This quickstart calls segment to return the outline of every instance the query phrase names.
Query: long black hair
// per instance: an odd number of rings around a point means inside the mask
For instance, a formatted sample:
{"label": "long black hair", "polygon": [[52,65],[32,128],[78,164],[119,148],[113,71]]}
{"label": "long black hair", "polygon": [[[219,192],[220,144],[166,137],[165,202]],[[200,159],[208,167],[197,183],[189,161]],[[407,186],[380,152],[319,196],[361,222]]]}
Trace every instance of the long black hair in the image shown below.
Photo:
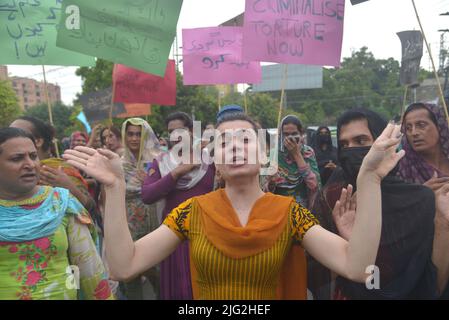
{"label": "long black hair", "polygon": [[106,145],[106,142],[103,136],[104,131],[108,130],[114,134],[119,141],[121,141],[121,133],[119,129],[117,127],[113,126],[111,127],[104,127],[100,132],[100,138],[102,146]]}

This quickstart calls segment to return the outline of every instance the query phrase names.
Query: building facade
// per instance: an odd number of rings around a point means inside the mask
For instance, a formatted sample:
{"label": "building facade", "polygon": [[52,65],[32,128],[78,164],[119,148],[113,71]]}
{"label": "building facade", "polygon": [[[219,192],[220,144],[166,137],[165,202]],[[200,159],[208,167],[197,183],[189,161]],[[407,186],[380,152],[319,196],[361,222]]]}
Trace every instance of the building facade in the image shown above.
{"label": "building facade", "polygon": [[[43,103],[47,103],[45,92],[45,86],[44,82],[39,81],[32,79],[20,77],[8,77],[7,66],[0,66],[0,79],[2,79],[2,75],[6,74],[5,78],[11,82],[12,87],[16,93],[18,98],[20,107],[24,111],[30,108]],[[53,84],[47,83],[47,88],[50,101],[52,105],[61,101],[61,90],[59,86]]]}
{"label": "building facade", "polygon": [[5,66],[0,65],[0,81],[4,81],[8,79],[8,74],[7,67]]}

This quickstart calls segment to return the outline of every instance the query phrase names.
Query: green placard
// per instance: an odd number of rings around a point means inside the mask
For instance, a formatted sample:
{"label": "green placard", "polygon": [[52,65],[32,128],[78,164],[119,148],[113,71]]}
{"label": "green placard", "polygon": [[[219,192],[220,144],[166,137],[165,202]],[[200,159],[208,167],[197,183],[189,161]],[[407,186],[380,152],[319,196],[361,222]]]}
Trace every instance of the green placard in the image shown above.
{"label": "green placard", "polygon": [[94,57],[59,48],[56,45],[57,30],[61,15],[61,0],[30,0],[26,1],[10,0],[0,0],[0,64],[35,65],[89,66],[95,65],[95,61]]}
{"label": "green placard", "polygon": [[160,76],[164,76],[170,51],[176,32],[176,28],[183,0],[65,0],[63,4],[63,10],[69,6],[78,6],[80,14],[80,28],[76,30],[70,30],[66,27],[59,29],[57,43],[59,47],[98,57],[117,63],[126,65],[142,71]]}

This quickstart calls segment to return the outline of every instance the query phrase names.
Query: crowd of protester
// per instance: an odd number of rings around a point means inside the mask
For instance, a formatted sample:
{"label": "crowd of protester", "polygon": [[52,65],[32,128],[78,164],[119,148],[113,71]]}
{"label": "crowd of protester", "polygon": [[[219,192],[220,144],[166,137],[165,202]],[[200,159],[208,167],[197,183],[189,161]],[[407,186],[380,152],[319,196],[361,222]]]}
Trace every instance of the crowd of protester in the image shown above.
{"label": "crowd of protester", "polygon": [[[211,133],[207,138],[196,135],[191,117],[184,112],[174,112],[165,119],[165,133],[155,133],[148,122],[140,118],[129,118],[120,127],[95,125],[90,136],[78,130],[62,141],[63,155],[58,158],[55,148],[55,129],[45,122],[31,117],[19,117],[6,128],[0,128],[0,293],[0,299],[127,299],[131,300],[252,299],[449,299],[449,126],[442,106],[416,102],[407,108],[400,123],[388,122],[375,112],[362,108],[345,111],[338,120],[335,146],[330,128],[321,125],[307,142],[305,138],[306,128],[297,116],[287,115],[280,123],[275,139],[263,150],[259,139],[250,139],[263,129],[237,105],[224,106],[218,113],[215,124],[205,123],[202,133]],[[272,175],[261,175],[265,162],[248,160],[261,149],[277,169]]]}

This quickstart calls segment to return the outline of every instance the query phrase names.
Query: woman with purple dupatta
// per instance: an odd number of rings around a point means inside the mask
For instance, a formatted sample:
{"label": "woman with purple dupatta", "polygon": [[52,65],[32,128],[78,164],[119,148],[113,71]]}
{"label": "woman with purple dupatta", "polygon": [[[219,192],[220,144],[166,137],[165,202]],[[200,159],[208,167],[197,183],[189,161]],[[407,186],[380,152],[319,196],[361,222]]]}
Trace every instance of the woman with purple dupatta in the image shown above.
{"label": "woman with purple dupatta", "polygon": [[403,130],[405,134],[402,143],[403,148],[406,152],[406,156],[401,160],[399,173],[400,177],[406,181],[426,185],[435,191],[449,181],[449,129],[443,108],[434,104],[420,103],[416,103],[409,106],[406,111],[403,118]]}
{"label": "woman with purple dupatta", "polygon": [[[147,176],[142,187],[142,201],[147,204],[158,203],[158,216],[162,220],[176,207],[190,198],[211,192],[214,186],[215,168],[213,164],[209,165],[204,162],[198,165],[179,162],[173,152],[175,143],[169,141],[169,151],[160,155],[150,165]],[[160,299],[165,300],[193,300],[193,294],[191,280],[189,245],[185,241],[167,258],[160,265]],[[167,117],[166,122],[169,134],[176,130],[187,130],[191,139],[190,143],[193,147],[193,123],[190,117],[182,112],[175,112]]]}
{"label": "woman with purple dupatta", "polygon": [[[400,160],[399,167],[399,176],[405,181],[424,185],[433,190],[435,194],[441,192],[443,187],[449,183],[449,128],[443,107],[433,104],[419,102],[410,105],[404,114],[402,126],[405,134],[402,143],[403,148],[406,152],[405,157]],[[444,219],[435,219],[435,235],[433,253],[433,259],[438,268],[440,262],[444,262],[447,249],[446,243],[449,241],[449,227]],[[441,298],[445,299],[449,299],[449,286],[447,286],[447,272],[444,270],[439,270],[439,282]],[[442,263],[439,268],[443,265],[448,263]]]}

